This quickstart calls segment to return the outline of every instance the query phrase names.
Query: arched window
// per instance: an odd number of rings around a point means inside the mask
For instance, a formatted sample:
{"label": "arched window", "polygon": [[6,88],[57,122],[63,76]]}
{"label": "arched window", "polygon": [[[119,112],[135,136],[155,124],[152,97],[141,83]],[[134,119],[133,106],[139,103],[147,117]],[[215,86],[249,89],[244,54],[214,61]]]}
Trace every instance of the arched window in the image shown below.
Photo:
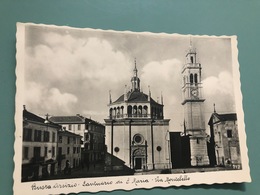
{"label": "arched window", "polygon": [[116,115],[118,119],[120,116],[120,109],[121,108],[117,107],[117,114]]}
{"label": "arched window", "polygon": [[142,106],[138,106],[138,116],[141,117],[142,117]]}
{"label": "arched window", "polygon": [[114,109],[110,108],[109,113],[109,118],[112,119],[113,110]]}
{"label": "arched window", "polygon": [[198,82],[198,75],[196,74],[194,74],[194,81],[196,85]]}
{"label": "arched window", "polygon": [[162,120],[163,116],[163,109],[161,107],[160,112],[160,117]]}
{"label": "arched window", "polygon": [[115,119],[116,117],[116,108],[113,109],[113,115]]}
{"label": "arched window", "polygon": [[137,115],[137,106],[134,106],[133,109],[133,114],[135,118]]}
{"label": "arched window", "polygon": [[193,74],[190,74],[190,83],[193,84]]}
{"label": "arched window", "polygon": [[193,63],[194,59],[192,55],[191,57],[190,60],[191,58],[191,63]]}
{"label": "arched window", "polygon": [[159,108],[156,108],[156,117],[158,120],[159,116]]}
{"label": "arched window", "polygon": [[128,106],[127,109],[127,111],[128,117],[132,117],[132,106]]}
{"label": "arched window", "polygon": [[152,107],[152,116],[154,119],[156,115],[156,111],[154,107]]}
{"label": "arched window", "polygon": [[124,113],[124,106],[121,106],[121,117],[123,117]]}
{"label": "arched window", "polygon": [[147,112],[148,108],[149,107],[145,106],[143,108],[143,116],[146,117],[147,117]]}

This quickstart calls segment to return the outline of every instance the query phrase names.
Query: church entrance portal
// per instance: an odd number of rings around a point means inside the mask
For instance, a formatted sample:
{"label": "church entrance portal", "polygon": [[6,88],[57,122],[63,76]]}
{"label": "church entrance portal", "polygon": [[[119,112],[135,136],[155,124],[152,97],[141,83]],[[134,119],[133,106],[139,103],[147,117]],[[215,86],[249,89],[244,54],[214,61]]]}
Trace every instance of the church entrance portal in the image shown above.
{"label": "church entrance portal", "polygon": [[135,169],[142,169],[142,158],[135,158]]}
{"label": "church entrance portal", "polygon": [[146,168],[146,161],[147,163],[146,156],[146,152],[145,147],[140,146],[138,147],[133,152],[132,160],[133,164],[133,168],[136,170],[145,170]]}

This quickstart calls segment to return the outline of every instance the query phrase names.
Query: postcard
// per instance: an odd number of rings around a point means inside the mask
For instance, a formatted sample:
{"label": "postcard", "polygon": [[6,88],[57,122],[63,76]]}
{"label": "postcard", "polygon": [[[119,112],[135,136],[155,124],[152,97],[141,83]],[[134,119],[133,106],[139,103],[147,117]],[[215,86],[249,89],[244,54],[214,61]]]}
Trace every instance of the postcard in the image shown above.
{"label": "postcard", "polygon": [[251,182],[246,142],[246,137],[240,80],[237,41],[237,36],[189,35],[143,32],[117,31],[26,23],[17,23],[16,85],[15,144],[14,194],[63,194],[85,192],[92,192],[175,186],[189,186],[195,184],[202,184]]}

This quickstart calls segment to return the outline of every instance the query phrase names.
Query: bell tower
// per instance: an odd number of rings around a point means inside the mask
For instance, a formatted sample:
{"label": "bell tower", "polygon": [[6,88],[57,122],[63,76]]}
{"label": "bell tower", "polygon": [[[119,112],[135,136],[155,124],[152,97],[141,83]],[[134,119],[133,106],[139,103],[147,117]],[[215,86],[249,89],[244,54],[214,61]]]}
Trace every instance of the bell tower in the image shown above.
{"label": "bell tower", "polygon": [[197,55],[196,50],[191,43],[187,52],[185,65],[183,67],[182,71],[183,83],[182,88],[183,100],[182,104],[184,108],[184,114],[185,128],[186,132],[189,136],[190,142],[191,162],[191,166],[198,166],[209,165],[209,160],[207,152],[207,138],[205,130],[204,108],[203,108],[205,100],[202,95],[201,71],[202,69],[201,64],[197,62]]}

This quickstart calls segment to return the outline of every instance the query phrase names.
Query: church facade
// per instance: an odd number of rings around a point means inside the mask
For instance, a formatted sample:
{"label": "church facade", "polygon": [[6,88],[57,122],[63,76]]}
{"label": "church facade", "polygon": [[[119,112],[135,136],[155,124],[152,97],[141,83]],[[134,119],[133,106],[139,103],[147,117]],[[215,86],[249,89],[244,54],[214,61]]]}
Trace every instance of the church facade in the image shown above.
{"label": "church facade", "polygon": [[111,169],[123,169],[123,167],[138,171],[152,170],[157,169],[166,169],[171,168],[170,162],[171,162],[169,153],[169,119],[164,119],[164,106],[162,96],[160,103],[152,99],[150,89],[148,95],[144,93],[140,90],[140,80],[138,76],[138,71],[136,67],[136,61],[131,80],[131,90],[128,92],[126,85],[124,93],[115,101],[112,101],[110,95],[110,100],[108,105],[109,113],[108,119],[105,119],[107,152],[110,156],[110,159],[108,163]]}
{"label": "church facade", "polygon": [[184,128],[185,134],[189,136],[190,144],[190,160],[191,166],[202,166],[209,165],[209,158],[207,152],[207,138],[205,125],[204,112],[204,103],[205,99],[203,97],[202,92],[202,88],[201,77],[202,69],[201,64],[197,62],[197,54],[195,49],[191,45],[186,55],[186,62],[182,70],[183,83],[182,88],[183,100],[182,104],[184,109]]}

